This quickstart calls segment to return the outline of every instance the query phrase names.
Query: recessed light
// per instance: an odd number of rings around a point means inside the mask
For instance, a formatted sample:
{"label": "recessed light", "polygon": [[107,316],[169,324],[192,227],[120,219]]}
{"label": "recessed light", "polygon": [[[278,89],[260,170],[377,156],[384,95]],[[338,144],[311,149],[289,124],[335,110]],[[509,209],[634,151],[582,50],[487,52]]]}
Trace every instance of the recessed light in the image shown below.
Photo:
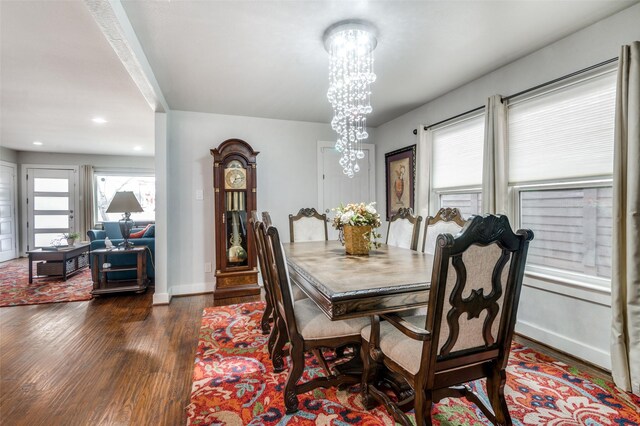
{"label": "recessed light", "polygon": [[133,150],[136,151],[142,151],[142,147],[140,146],[134,146]]}
{"label": "recessed light", "polygon": [[43,142],[39,141],[35,141],[34,140],[33,145],[42,146],[43,144]]}
{"label": "recessed light", "polygon": [[97,124],[104,124],[108,121],[101,117],[95,117],[91,119],[93,120],[92,121]]}

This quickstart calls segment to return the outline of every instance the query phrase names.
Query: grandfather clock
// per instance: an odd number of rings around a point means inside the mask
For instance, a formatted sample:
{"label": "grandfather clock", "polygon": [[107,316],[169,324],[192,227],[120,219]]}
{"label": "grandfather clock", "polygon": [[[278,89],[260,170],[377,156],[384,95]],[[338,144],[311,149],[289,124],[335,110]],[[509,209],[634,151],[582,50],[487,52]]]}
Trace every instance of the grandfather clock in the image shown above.
{"label": "grandfather clock", "polygon": [[248,220],[251,211],[256,209],[256,158],[257,154],[247,142],[237,139],[230,139],[223,142],[218,148],[209,150],[214,158],[213,172],[215,217],[216,281],[215,299],[256,295],[260,293],[257,278],[256,252],[254,248],[253,235]]}

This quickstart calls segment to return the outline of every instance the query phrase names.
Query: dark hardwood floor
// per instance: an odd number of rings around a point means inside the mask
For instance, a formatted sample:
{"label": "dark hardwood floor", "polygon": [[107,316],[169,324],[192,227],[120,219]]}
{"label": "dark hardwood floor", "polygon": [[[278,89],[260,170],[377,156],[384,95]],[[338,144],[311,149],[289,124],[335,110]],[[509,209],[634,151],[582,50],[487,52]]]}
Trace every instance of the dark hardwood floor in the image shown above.
{"label": "dark hardwood floor", "polygon": [[[173,298],[171,305],[152,307],[152,291],[145,294],[103,296],[92,301],[0,308],[0,425],[183,425],[186,419],[185,408],[189,402],[194,358],[203,307],[215,305],[211,294]],[[593,368],[538,344],[535,348],[582,369]],[[256,300],[252,298],[227,299],[215,304],[228,304]],[[536,343],[519,337],[520,342],[531,345]]]}
{"label": "dark hardwood floor", "polygon": [[[185,423],[185,408],[189,401],[194,358],[203,308],[214,304],[212,294],[173,298],[171,305],[152,307],[152,290],[142,295],[102,296],[91,301],[0,308],[0,425],[96,425],[100,424],[135,425],[181,425]],[[236,303],[242,300],[227,300],[226,303]]]}

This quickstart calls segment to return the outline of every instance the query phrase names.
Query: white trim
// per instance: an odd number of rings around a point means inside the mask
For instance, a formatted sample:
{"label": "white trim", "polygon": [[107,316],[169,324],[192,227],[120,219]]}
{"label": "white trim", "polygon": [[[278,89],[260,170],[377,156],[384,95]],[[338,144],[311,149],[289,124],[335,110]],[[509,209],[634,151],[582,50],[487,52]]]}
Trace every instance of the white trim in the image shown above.
{"label": "white trim", "polygon": [[153,305],[166,305],[170,304],[171,298],[171,294],[167,292],[163,293],[154,293],[153,298]]}
{"label": "white trim", "polygon": [[563,279],[556,276],[525,272],[525,276],[523,282],[524,286],[535,288],[544,291],[586,301],[608,307],[611,307],[611,293],[610,289],[592,285],[583,282]]}
{"label": "white trim", "polygon": [[14,259],[18,257],[20,252],[19,248],[20,236],[19,227],[20,229],[22,221],[18,214],[18,202],[19,204],[18,195],[18,167],[17,163],[13,163],[2,160],[0,160],[0,165],[8,167],[13,169],[13,215],[14,219],[13,230],[13,236],[14,242],[13,253]]}
{"label": "white trim", "polygon": [[516,333],[540,342],[587,361],[609,370],[611,369],[611,360],[610,353],[597,347],[591,346],[558,333],[554,331],[545,329],[530,323],[518,320],[515,329]]}
{"label": "white trim", "polygon": [[155,169],[160,172],[155,176],[156,188],[155,237],[155,289],[158,295],[157,300],[154,293],[154,304],[159,303],[169,303],[171,299],[171,289],[169,286],[169,267],[170,251],[168,231],[170,225],[168,215],[168,149],[169,113],[155,113],[154,127],[155,149]]}
{"label": "white trim", "polygon": [[486,106],[483,106],[482,109],[478,109],[477,111],[473,111],[456,118],[447,120],[442,123],[437,125],[427,126],[427,128],[434,131],[443,129],[447,127],[455,125],[468,120],[476,118],[480,116],[484,116],[486,111]]}
{"label": "white trim", "polygon": [[171,296],[189,295],[198,294],[209,293],[213,293],[215,286],[215,282],[206,282],[202,283],[198,283],[182,285],[173,286],[171,289]]}

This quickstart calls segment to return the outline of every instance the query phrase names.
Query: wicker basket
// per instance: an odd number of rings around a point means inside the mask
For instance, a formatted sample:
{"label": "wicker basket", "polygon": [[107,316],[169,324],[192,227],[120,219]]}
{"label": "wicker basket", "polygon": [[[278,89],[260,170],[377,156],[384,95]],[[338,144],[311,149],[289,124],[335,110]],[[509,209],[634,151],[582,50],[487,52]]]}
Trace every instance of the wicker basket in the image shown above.
{"label": "wicker basket", "polygon": [[364,236],[372,230],[371,226],[357,226],[345,225],[343,228],[345,248],[347,254],[354,255],[368,255],[370,248],[369,239]]}

